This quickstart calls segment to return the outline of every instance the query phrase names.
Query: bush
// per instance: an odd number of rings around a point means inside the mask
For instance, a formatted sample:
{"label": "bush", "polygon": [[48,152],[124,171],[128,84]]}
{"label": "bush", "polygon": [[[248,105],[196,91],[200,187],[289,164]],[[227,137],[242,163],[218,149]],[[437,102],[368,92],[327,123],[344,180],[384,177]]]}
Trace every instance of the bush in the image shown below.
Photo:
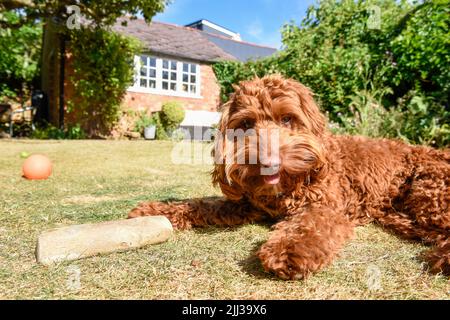
{"label": "bush", "polygon": [[153,117],[154,117],[156,124],[156,138],[159,140],[167,140],[169,137],[162,123],[160,115],[161,115],[161,112],[156,112],[158,113],[155,113]]}
{"label": "bush", "polygon": [[450,73],[448,69],[450,65],[450,56],[449,52],[450,40],[448,31],[450,23],[450,8],[448,0],[435,0],[426,2],[416,8],[413,13],[405,17],[401,27],[401,32],[393,36],[390,46],[395,62],[396,67],[391,82],[402,95],[412,89],[431,97],[436,101],[447,102],[450,92]]}
{"label": "bush", "polygon": [[[0,65],[0,102],[4,96],[14,98],[23,93],[23,89],[39,83],[39,65],[41,49],[42,31],[42,23],[39,21],[30,21],[19,27],[1,27],[0,30]],[[19,22],[21,18],[20,13],[12,12],[1,12],[0,15],[1,20],[13,24]]]}
{"label": "bush", "polygon": [[[292,22],[284,26],[282,33],[284,49],[275,56],[258,61],[245,63],[231,62],[220,62],[214,65],[214,70],[221,86],[222,98],[226,101],[234,83],[254,77],[276,72],[299,81],[312,89],[319,104],[328,115],[334,127],[349,133],[359,133],[374,136],[388,136],[399,137],[413,143],[423,143],[442,147],[450,143],[448,128],[450,121],[449,103],[450,75],[447,68],[450,64],[448,28],[450,21],[448,0],[437,0],[418,2],[388,0],[358,1],[350,0],[324,0],[308,8],[307,15],[299,25]],[[380,8],[379,26],[369,28],[369,21],[373,21],[371,14],[373,6]],[[380,91],[384,91],[381,98],[377,97]]]}
{"label": "bush", "polygon": [[392,107],[388,109],[384,108],[381,102],[382,94],[377,97],[372,95],[378,91],[362,91],[354,96],[349,108],[351,112],[351,116],[345,116],[341,115],[340,122],[331,122],[330,125],[333,132],[341,134],[345,133],[361,135],[372,137],[400,138],[406,142],[424,144],[436,147],[450,145],[450,123],[446,122],[435,114],[444,113],[444,118],[449,116],[449,111],[435,111],[443,107],[430,98],[418,95],[413,91],[407,94],[403,99],[399,100],[399,104],[396,108]]}
{"label": "bush", "polygon": [[140,51],[141,47],[139,41],[104,29],[84,27],[70,31],[71,45],[70,49],[75,57],[73,61],[74,75],[71,79],[75,93],[72,101],[68,102],[68,113],[72,113],[76,122],[82,123],[90,136],[109,134],[112,127],[118,119],[120,106],[127,89],[133,82],[133,73],[134,55]]}
{"label": "bush", "polygon": [[228,100],[229,94],[233,92],[232,85],[240,81],[252,78],[256,76],[261,77],[268,74],[279,73],[284,73],[282,69],[279,66],[279,60],[277,54],[276,56],[245,63],[234,61],[222,61],[213,65],[213,69],[221,88],[221,100],[225,102]]}
{"label": "bush", "polygon": [[340,122],[332,125],[337,133],[344,133],[368,136],[371,137],[392,137],[395,130],[393,126],[395,123],[390,115],[389,111],[384,108],[382,101],[385,95],[391,93],[391,91],[388,87],[380,90],[375,88],[371,82],[368,82],[365,88],[354,95],[350,97],[351,101],[349,107],[350,115],[338,114]]}
{"label": "bush", "polygon": [[86,138],[86,134],[80,126],[79,124],[71,126],[64,130],[58,128],[50,124],[44,124],[32,131],[30,138],[34,139],[54,139],[58,140],[65,139],[82,139]]}
{"label": "bush", "polygon": [[177,102],[167,102],[162,105],[162,109],[160,113],[159,119],[165,131],[169,134],[177,128],[184,119],[185,115],[185,112],[181,104]]}
{"label": "bush", "polygon": [[397,132],[397,135],[404,140],[415,143],[425,144],[438,147],[450,145],[450,111],[444,107],[436,99],[411,90],[400,102],[400,108],[395,109],[400,127]]}

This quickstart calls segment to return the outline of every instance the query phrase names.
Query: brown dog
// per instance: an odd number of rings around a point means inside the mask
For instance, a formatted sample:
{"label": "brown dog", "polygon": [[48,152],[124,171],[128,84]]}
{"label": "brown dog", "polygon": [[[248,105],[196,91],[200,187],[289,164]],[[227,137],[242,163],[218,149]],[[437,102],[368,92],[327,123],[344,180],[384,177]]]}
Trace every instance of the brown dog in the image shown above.
{"label": "brown dog", "polygon": [[[355,226],[374,221],[408,239],[418,239],[435,247],[424,255],[432,272],[450,273],[450,153],[421,146],[413,146],[397,141],[350,136],[334,136],[327,131],[325,119],[314,102],[311,91],[300,83],[276,75],[239,83],[228,102],[223,107],[219,130],[227,139],[216,139],[216,162],[212,175],[213,183],[220,186],[225,198],[166,203],[160,202],[143,203],[129,213],[129,217],[148,215],[166,215],[177,229],[211,225],[229,226],[260,221],[268,217],[278,220],[268,241],[260,248],[258,255],[264,268],[284,279],[297,279],[319,270],[331,262],[341,248],[352,235]],[[226,136],[231,129],[244,131],[277,133],[277,139],[267,138],[270,143],[277,145],[277,150],[267,147],[265,154],[254,150],[248,134],[240,145],[231,144],[237,136]],[[241,163],[227,160],[240,156],[256,159],[255,163]]]}

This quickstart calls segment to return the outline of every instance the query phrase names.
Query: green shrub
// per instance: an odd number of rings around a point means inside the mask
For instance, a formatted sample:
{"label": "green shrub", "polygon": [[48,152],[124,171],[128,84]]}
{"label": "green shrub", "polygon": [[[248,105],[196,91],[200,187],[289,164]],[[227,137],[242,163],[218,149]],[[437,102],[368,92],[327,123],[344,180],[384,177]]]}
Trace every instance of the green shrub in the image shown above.
{"label": "green shrub", "polygon": [[79,124],[74,125],[67,128],[67,129],[63,130],[54,126],[50,124],[45,124],[38,127],[32,132],[30,137],[33,139],[54,139],[58,140],[65,139],[82,139],[86,138],[86,134],[80,126]]}
{"label": "green shrub", "polygon": [[40,61],[42,32],[42,23],[35,19],[24,24],[19,27],[8,27],[8,24],[12,24],[19,23],[21,19],[21,14],[13,11],[8,12],[2,11],[0,14],[0,20],[7,25],[0,28],[0,102],[3,96],[13,98],[23,93],[23,89],[31,86],[39,82]]}
{"label": "green shrub", "polygon": [[256,76],[261,77],[268,74],[279,73],[284,73],[279,64],[280,60],[276,54],[275,56],[254,61],[250,61],[246,63],[234,61],[222,61],[213,65],[214,72],[221,88],[221,100],[224,102],[228,100],[229,95],[233,90],[232,85],[243,80],[247,80]]}
{"label": "green shrub", "polygon": [[391,132],[395,131],[393,124],[389,111],[383,106],[382,101],[385,95],[391,93],[390,88],[378,89],[370,82],[368,82],[364,89],[358,92],[354,95],[350,97],[351,103],[350,101],[349,108],[350,114],[338,114],[340,122],[334,125],[335,129],[337,127],[341,129],[339,133],[344,133],[368,136],[371,137],[389,137],[393,136]]}
{"label": "green shrub", "polygon": [[[374,136],[389,136],[401,138],[413,143],[422,143],[442,147],[450,144],[450,135],[448,129],[450,125],[449,99],[450,93],[450,74],[447,69],[450,64],[448,28],[450,24],[450,9],[448,0],[415,1],[379,0],[366,1],[358,0],[324,0],[308,8],[307,15],[299,24],[292,22],[284,26],[282,34],[284,48],[273,57],[245,63],[233,62],[218,62],[213,67],[221,87],[222,99],[226,101],[234,83],[257,76],[262,76],[276,72],[299,81],[312,89],[321,108],[327,113],[333,127],[336,131]],[[373,22],[371,15],[373,6],[380,8],[379,26],[369,28],[368,20]],[[384,91],[382,98],[378,97],[380,91]],[[366,87],[369,82],[374,85]]]}
{"label": "green shrub", "polygon": [[75,125],[70,126],[64,131],[65,135],[65,139],[85,139],[87,136],[85,132],[78,123]]}
{"label": "green shrub", "polygon": [[154,117],[156,124],[156,139],[161,140],[166,140],[169,138],[167,133],[162,123],[160,115],[161,115],[161,112],[156,112],[158,113],[155,113],[153,117]]}
{"label": "green shrub", "polygon": [[185,112],[181,104],[177,102],[167,102],[162,105],[162,107],[159,118],[161,123],[165,130],[169,134],[177,128],[184,119],[185,115]]}
{"label": "green shrub", "polygon": [[[436,109],[442,109],[442,106],[431,99],[416,94],[416,92],[409,92],[404,98],[399,100],[399,106],[386,109],[380,102],[382,96],[374,97],[372,91],[363,91],[355,95],[349,108],[352,113],[348,116],[341,115],[339,123],[331,121],[330,126],[333,132],[341,134],[355,134],[373,137],[399,138],[407,142],[417,144],[424,144],[437,147],[450,145],[450,123],[445,121],[450,111],[443,111],[437,112]],[[444,117],[435,116],[440,113],[444,113]]]}
{"label": "green shrub", "polygon": [[450,74],[449,70],[450,62],[450,55],[449,51],[450,45],[449,29],[450,23],[450,2],[447,0],[435,0],[428,1],[417,7],[413,14],[405,17],[398,35],[394,35],[390,45],[396,67],[391,80],[392,85],[402,94],[412,89],[420,93],[433,98],[435,101],[448,102],[448,98],[450,93]]}
{"label": "green shrub", "polygon": [[120,106],[127,89],[133,82],[133,67],[134,55],[140,52],[141,46],[138,40],[115,33],[110,30],[97,28],[84,28],[70,30],[71,45],[70,49],[75,57],[73,61],[74,75],[71,79],[75,93],[72,101],[68,102],[68,113],[73,113],[76,122],[83,122],[85,128],[90,136],[109,134],[110,130],[119,117]]}
{"label": "green shrub", "polygon": [[446,109],[440,102],[432,97],[428,97],[414,91],[410,91],[400,102],[400,107],[394,110],[398,115],[400,126],[397,133],[400,138],[413,143],[425,144],[437,147],[446,146],[450,145],[450,110]]}

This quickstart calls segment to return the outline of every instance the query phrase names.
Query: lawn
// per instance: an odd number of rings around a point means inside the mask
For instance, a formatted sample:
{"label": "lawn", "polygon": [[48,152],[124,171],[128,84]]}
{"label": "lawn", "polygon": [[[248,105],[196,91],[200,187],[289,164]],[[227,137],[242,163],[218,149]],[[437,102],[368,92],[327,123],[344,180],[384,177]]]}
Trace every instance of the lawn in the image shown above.
{"label": "lawn", "polygon": [[[420,244],[403,241],[374,226],[360,227],[356,230],[356,237],[346,245],[339,258],[331,266],[304,281],[282,281],[264,272],[253,254],[268,236],[269,225],[248,225],[233,229],[210,228],[178,232],[167,242],[138,249],[63,263],[48,267],[35,264],[34,249],[38,234],[47,229],[59,226],[126,218],[127,212],[140,201],[174,199],[219,195],[219,191],[211,186],[209,177],[210,165],[173,164],[170,156],[173,145],[169,142],[125,141],[64,141],[0,140],[0,299],[80,299],[300,299],[448,299],[450,295],[450,284],[444,276],[427,274],[417,256],[426,247]],[[55,165],[53,175],[47,181],[28,181],[21,177],[21,151],[47,154]],[[74,274],[79,274],[79,284],[73,286]]]}

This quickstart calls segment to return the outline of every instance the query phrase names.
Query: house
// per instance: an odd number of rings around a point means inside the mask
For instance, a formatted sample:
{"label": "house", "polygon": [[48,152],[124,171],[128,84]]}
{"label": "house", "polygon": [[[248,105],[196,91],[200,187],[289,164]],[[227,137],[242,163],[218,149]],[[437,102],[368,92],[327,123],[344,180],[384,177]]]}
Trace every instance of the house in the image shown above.
{"label": "house", "polygon": [[[122,18],[114,25],[113,30],[126,35],[135,37],[141,41],[145,49],[141,55],[135,57],[135,83],[127,90],[123,105],[130,109],[139,110],[158,111],[163,103],[167,101],[179,101],[187,110],[216,112],[220,104],[220,89],[212,67],[213,63],[224,60],[246,61],[269,56],[275,53],[277,49],[242,41],[239,34],[209,21],[204,19],[182,26],[155,21],[148,25],[143,19],[134,19]],[[56,125],[71,121],[64,114],[65,104],[72,91],[68,77],[71,73],[69,60],[77,58],[65,54],[66,61],[60,61],[58,51],[55,47],[55,43],[50,34],[44,34],[43,67],[42,88],[48,94],[50,122]],[[126,20],[126,25],[122,24]]]}

